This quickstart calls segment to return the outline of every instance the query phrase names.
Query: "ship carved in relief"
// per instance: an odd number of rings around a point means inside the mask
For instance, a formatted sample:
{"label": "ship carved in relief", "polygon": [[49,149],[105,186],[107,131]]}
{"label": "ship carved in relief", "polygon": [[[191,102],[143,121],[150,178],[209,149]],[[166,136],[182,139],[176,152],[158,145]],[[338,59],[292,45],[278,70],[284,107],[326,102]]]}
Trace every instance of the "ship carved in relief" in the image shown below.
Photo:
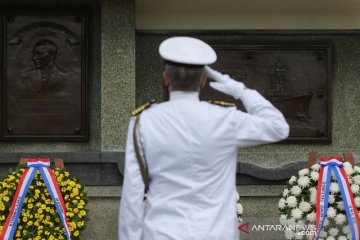
{"label": "ship carved in relief", "polygon": [[266,95],[273,105],[283,113],[289,124],[291,129],[292,133],[296,135],[301,135],[302,130],[307,129],[311,129],[319,135],[323,135],[321,128],[316,120],[312,119],[309,111],[311,102],[313,95],[311,91],[311,82],[309,82],[309,89],[304,91],[296,91],[291,87],[291,83],[288,74],[289,70],[288,66],[279,59],[273,67],[273,71],[270,75],[271,86],[270,89]]}

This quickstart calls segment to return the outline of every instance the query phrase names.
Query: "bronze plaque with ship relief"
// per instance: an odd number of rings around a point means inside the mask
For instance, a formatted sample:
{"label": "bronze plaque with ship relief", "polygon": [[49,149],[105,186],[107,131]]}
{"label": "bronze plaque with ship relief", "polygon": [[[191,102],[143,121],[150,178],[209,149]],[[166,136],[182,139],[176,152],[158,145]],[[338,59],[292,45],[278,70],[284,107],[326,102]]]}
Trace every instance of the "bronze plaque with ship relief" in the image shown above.
{"label": "bronze plaque with ship relief", "polygon": [[[327,45],[313,46],[258,46],[254,45],[248,46],[242,46],[213,46],[218,56],[218,60],[212,67],[221,72],[229,74],[232,78],[244,82],[245,85],[258,91],[275,105],[284,115],[290,126],[290,137],[285,141],[294,142],[331,142],[331,128],[330,105],[329,101],[332,63],[331,56],[331,46]],[[232,98],[214,90],[207,85],[199,98],[203,100],[212,100],[235,101]],[[244,110],[240,102],[237,104],[238,108]]]}
{"label": "bronze plaque with ship relief", "polygon": [[82,11],[33,11],[23,12],[9,11],[5,13],[3,18],[4,36],[3,47],[4,51],[3,58],[3,101],[2,136],[3,140],[69,140],[82,141],[87,140],[88,132],[87,128],[86,69],[86,13]]}

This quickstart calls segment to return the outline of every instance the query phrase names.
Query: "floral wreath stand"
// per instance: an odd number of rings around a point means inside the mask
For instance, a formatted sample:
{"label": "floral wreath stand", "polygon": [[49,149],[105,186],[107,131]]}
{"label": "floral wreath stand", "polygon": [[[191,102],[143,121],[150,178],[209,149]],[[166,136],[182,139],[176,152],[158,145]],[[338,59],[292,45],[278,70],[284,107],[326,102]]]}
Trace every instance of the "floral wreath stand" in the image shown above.
{"label": "floral wreath stand", "polygon": [[343,240],[347,239],[360,240],[360,221],[358,212],[360,207],[360,167],[355,165],[355,160],[352,153],[348,152],[342,154],[342,156],[321,157],[318,159],[318,151],[311,151],[308,155],[308,159],[306,164],[306,168],[302,169],[296,174],[292,176],[283,192],[282,198],[279,200],[280,222],[283,226],[313,226],[306,236],[298,229],[285,229],[285,235],[286,239],[302,239],[307,236],[312,239]]}
{"label": "floral wreath stand", "polygon": [[64,167],[64,160],[61,158],[56,158],[52,161],[48,158],[21,158],[17,169],[11,172],[5,180],[0,183],[0,200],[0,240],[7,240],[13,238],[17,240],[24,239],[31,239],[35,240],[42,239],[79,239],[88,219],[86,216],[88,211],[85,207],[88,201],[83,185],[79,183],[77,178],[73,178],[70,174]]}

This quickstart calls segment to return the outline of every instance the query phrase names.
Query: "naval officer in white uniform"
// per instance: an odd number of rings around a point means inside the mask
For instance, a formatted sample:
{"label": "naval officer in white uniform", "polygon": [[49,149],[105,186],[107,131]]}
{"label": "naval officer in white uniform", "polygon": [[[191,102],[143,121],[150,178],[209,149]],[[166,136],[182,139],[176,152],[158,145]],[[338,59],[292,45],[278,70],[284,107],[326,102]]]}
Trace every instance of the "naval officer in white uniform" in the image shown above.
{"label": "naval officer in white uniform", "polygon": [[[169,101],[153,105],[140,113],[136,130],[141,153],[146,165],[150,181],[146,203],[143,202],[144,194],[144,183],[134,147],[133,133],[135,116],[130,122],[126,148],[125,171],[120,210],[119,240],[239,240],[238,222],[236,214],[236,170],[238,149],[283,140],[288,136],[289,127],[281,113],[255,90],[248,89],[241,83],[206,66],[216,61],[216,55],[213,49],[201,40],[185,37],[175,37],[166,40],[160,45],[159,52],[166,63],[163,75],[170,94]],[[233,107],[220,106],[199,100],[199,91],[204,85],[208,75],[213,81],[209,85],[219,91],[232,96],[243,103],[247,112],[242,112]]]}

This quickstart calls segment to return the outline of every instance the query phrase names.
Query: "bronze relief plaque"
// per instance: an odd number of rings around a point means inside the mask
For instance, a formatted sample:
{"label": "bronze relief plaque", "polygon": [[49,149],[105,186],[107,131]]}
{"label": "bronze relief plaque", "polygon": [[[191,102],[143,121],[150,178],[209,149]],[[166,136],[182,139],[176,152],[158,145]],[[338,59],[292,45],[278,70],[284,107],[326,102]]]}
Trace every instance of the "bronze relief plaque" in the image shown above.
{"label": "bronze relief plaque", "polygon": [[[264,46],[248,45],[246,46],[213,46],[218,56],[218,60],[212,67],[217,70],[228,74],[233,78],[243,82],[247,86],[258,91],[276,106],[284,115],[290,126],[290,135],[286,142],[331,142],[331,129],[330,104],[329,100],[330,94],[331,70],[332,66],[331,49],[330,45],[310,46]],[[200,96],[202,100],[221,100],[235,102],[232,98],[214,90],[208,84]],[[238,108],[244,110],[240,102],[237,104]]]}
{"label": "bronze relief plaque", "polygon": [[57,11],[35,12],[5,12],[3,20],[4,24],[3,57],[3,112],[2,135],[3,140],[87,140],[88,133],[87,120],[87,99],[86,94],[87,90],[86,71],[87,60],[86,53],[86,13],[81,11],[66,11],[62,14]]}

